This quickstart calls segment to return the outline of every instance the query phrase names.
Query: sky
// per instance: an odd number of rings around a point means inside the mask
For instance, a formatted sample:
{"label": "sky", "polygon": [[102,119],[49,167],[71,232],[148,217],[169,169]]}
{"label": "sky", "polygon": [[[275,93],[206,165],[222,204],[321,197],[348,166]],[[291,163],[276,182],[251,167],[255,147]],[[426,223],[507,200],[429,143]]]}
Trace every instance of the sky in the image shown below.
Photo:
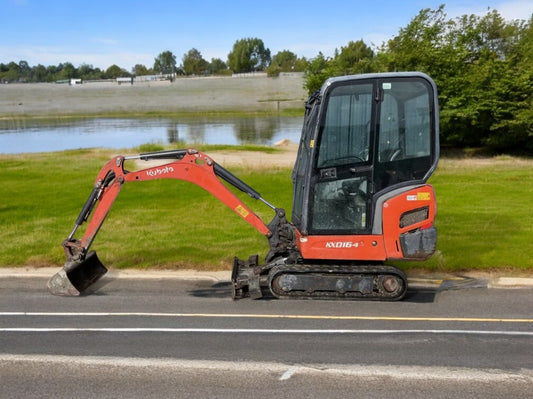
{"label": "sky", "polygon": [[156,56],[167,49],[176,56],[177,63],[181,64],[183,55],[193,48],[197,49],[205,59],[219,58],[225,61],[235,42],[244,38],[260,38],[272,54],[288,49],[300,57],[313,58],[321,52],[326,56],[333,56],[335,49],[361,39],[368,45],[375,48],[392,38],[424,8],[436,9],[442,4],[446,4],[445,11],[450,19],[466,14],[485,15],[488,9],[497,10],[506,19],[529,19],[533,13],[533,0],[425,0],[344,0],[283,0],[244,1],[218,0],[183,1],[159,0],[154,1],[74,0],[0,0],[0,63],[27,61],[31,67],[40,64],[47,66],[70,62],[75,66],[86,64],[103,69],[115,64],[129,71],[138,63],[152,68]]}

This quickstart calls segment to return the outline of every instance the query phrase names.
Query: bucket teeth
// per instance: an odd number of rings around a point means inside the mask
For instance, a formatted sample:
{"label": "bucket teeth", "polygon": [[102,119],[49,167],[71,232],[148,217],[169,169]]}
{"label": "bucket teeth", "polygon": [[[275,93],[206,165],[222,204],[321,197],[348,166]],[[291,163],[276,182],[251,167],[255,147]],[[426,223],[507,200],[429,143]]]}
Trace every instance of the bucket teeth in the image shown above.
{"label": "bucket teeth", "polygon": [[49,280],[47,284],[47,287],[50,293],[54,295],[63,296],[78,296],[82,293],[76,289],[70,281],[65,270],[61,269],[58,273],[54,274]]}
{"label": "bucket teeth", "polygon": [[64,267],[60,271],[50,278],[47,284],[48,289],[53,295],[64,296],[79,296],[89,287],[102,277],[108,271],[100,261],[94,251],[90,251],[84,260],[77,262],[67,262]]}

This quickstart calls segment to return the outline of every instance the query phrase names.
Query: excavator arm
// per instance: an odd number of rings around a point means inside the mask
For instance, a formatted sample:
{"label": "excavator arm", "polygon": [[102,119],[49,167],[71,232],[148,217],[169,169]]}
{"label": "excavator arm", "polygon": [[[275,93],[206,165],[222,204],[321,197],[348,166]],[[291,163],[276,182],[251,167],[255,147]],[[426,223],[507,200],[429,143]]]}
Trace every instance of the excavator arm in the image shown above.
{"label": "excavator arm", "polygon": [[[258,231],[270,240],[272,252],[272,240],[278,232],[272,232],[270,227],[286,223],[285,213],[268,202],[255,190],[218,164],[205,154],[193,149],[155,152],[126,157],[116,156],[106,163],[97,176],[94,187],[80,213],[70,234],[62,244],[66,255],[66,262],[62,270],[52,277],[48,283],[48,288],[53,295],[77,296],[107,272],[97,257],[95,252],[89,249],[120,191],[125,182],[144,181],[167,178],[187,181],[201,187],[212,194]],[[260,200],[276,212],[275,221],[268,226],[220,181],[225,181],[255,199]],[[131,172],[124,169],[124,163],[129,160],[171,160],[170,162],[140,170]],[[81,239],[74,238],[79,227],[88,220],[88,225]],[[275,247],[278,240],[274,240]]]}

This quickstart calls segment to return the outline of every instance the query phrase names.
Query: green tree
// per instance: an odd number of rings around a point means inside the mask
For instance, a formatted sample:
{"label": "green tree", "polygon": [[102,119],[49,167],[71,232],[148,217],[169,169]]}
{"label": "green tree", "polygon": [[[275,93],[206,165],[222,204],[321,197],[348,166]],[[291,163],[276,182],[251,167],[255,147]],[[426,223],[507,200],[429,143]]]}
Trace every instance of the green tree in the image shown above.
{"label": "green tree", "polygon": [[14,62],[10,62],[7,66],[7,70],[3,73],[3,79],[9,82],[14,82],[19,80],[21,76],[19,64],[18,64]]}
{"label": "green tree", "polygon": [[27,61],[25,61],[21,60],[20,62],[19,60],[19,70],[20,78],[26,81],[26,80],[30,80],[31,76],[31,69]]}
{"label": "green tree", "polygon": [[160,74],[174,74],[176,71],[176,58],[174,54],[170,51],[164,51],[158,55],[155,59],[153,69],[155,73]]}
{"label": "green tree", "polygon": [[50,65],[46,67],[47,71],[47,76],[49,81],[53,81],[58,79],[58,73],[60,70],[59,66],[51,65]]}
{"label": "green tree", "polygon": [[136,64],[132,69],[132,74],[135,76],[140,76],[147,75],[151,74],[151,73],[147,67],[145,65],[141,64]]}
{"label": "green tree", "polygon": [[310,60],[304,73],[304,87],[308,92],[310,94],[318,90],[329,77],[335,76],[335,74],[332,65],[332,60],[327,58],[320,51],[316,58]]}
{"label": "green tree", "polygon": [[32,68],[32,81],[35,82],[43,82],[47,81],[47,71],[45,66],[40,64]]}
{"label": "green tree", "polygon": [[498,151],[513,151],[517,149],[532,148],[531,137],[531,118],[527,119],[528,110],[531,110],[531,103],[533,64],[527,62],[527,57],[520,49],[520,38],[526,37],[531,25],[516,21],[506,22],[497,11],[489,11],[485,16],[465,15],[455,20],[452,36],[456,52],[455,63],[450,63],[449,72],[439,77],[441,83],[442,113],[441,122],[443,143],[455,146],[487,146]]}
{"label": "green tree", "polygon": [[485,107],[491,109],[486,118],[490,121],[488,134],[484,137],[483,144],[501,151],[526,151],[533,155],[533,24],[533,15],[528,22],[518,21],[502,24],[503,20],[499,15],[488,15],[489,22],[481,20],[480,24],[487,32],[487,59],[484,63],[487,69],[486,81],[482,85],[491,87],[490,95],[482,97]]}
{"label": "green tree", "polygon": [[88,79],[88,77],[90,77],[94,70],[93,66],[89,64],[81,64],[78,68],[78,76],[83,79]]}
{"label": "green tree", "polygon": [[279,67],[281,71],[285,72],[289,72],[293,70],[298,59],[296,54],[288,50],[284,50],[279,52],[273,56],[270,65],[276,64]]}
{"label": "green tree", "polygon": [[456,56],[453,46],[450,42],[450,29],[453,33],[453,22],[448,20],[442,4],[437,10],[423,9],[411,21],[405,28],[401,28],[398,35],[387,42],[385,46],[381,48],[381,56],[379,60],[382,69],[390,71],[413,70],[423,71],[433,76],[440,75],[449,69],[450,63],[456,61]]}
{"label": "green tree", "polygon": [[270,50],[264,46],[264,44],[262,40],[258,38],[247,38],[238,40],[234,43],[232,51],[228,55],[228,65],[231,70],[236,73],[241,73],[257,71],[263,71],[269,64],[271,59]]}
{"label": "green tree", "polygon": [[326,80],[330,77],[361,73],[366,73],[375,71],[374,51],[365,44],[362,40],[357,41],[350,41],[347,46],[341,47],[341,50],[336,49],[335,53],[333,58],[325,58],[323,54],[319,53],[317,57],[309,61],[306,65],[304,73],[305,82],[304,86],[310,94],[319,89]]}
{"label": "green tree", "polygon": [[119,77],[129,76],[129,73],[115,64],[112,65],[106,69],[105,74],[106,78],[111,79],[115,79]]}
{"label": "green tree", "polygon": [[277,76],[281,72],[301,72],[305,70],[308,61],[304,58],[300,58],[294,53],[288,50],[283,50],[274,55],[271,60],[270,64],[267,69],[267,73],[271,76]]}
{"label": "green tree", "polygon": [[209,65],[207,61],[203,58],[200,52],[197,49],[193,48],[183,55],[182,62],[183,70],[186,75],[200,75],[205,74],[208,70]]}
{"label": "green tree", "polygon": [[78,68],[78,77],[84,80],[91,80],[102,79],[104,76],[104,72],[103,72],[98,68],[94,68],[92,64],[81,64]]}
{"label": "green tree", "polygon": [[59,79],[68,79],[77,78],[77,71],[73,64],[69,62],[64,62],[66,63],[59,64],[58,67],[59,71],[57,77]]}
{"label": "green tree", "polygon": [[340,53],[338,53],[334,59],[335,68],[338,75],[344,75],[373,72],[373,65],[374,53],[372,49],[365,44],[363,40],[359,40],[357,41],[350,41],[347,46],[341,47]]}
{"label": "green tree", "polygon": [[227,65],[222,59],[218,58],[212,58],[209,67],[211,74],[219,74],[228,69]]}

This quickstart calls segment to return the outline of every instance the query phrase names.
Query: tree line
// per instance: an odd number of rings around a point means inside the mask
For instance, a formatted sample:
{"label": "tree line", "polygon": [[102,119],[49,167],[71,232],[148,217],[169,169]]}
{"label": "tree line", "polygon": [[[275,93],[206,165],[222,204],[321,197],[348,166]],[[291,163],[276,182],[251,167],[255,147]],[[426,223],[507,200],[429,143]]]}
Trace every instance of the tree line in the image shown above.
{"label": "tree line", "polygon": [[45,67],[41,64],[32,67],[25,61],[5,63],[0,63],[0,79],[1,83],[20,82],[51,82],[76,78],[84,80],[114,79],[118,77],[125,77],[162,74],[175,76],[180,75],[187,76],[226,75],[234,73],[243,73],[259,71],[267,71],[270,76],[275,76],[282,71],[292,71],[303,72],[308,61],[287,50],[282,51],[271,57],[270,51],[259,38],[243,38],[235,42],[232,51],[228,54],[226,62],[219,58],[212,58],[210,62],[204,59],[200,51],[193,48],[183,55],[181,64],[179,66],[175,55],[169,50],[161,52],[154,60],[154,64],[149,67],[142,64],[137,64],[129,71],[114,64],[104,70],[88,64],[81,64],[77,69],[72,63],[67,62]]}
{"label": "tree line", "polygon": [[183,55],[180,66],[171,50],[164,51],[155,58],[153,66],[135,65],[130,72],[114,64],[104,71],[86,64],[75,67],[69,62],[53,66],[38,65],[31,67],[24,61],[0,64],[0,81],[16,81],[39,82],[75,78],[89,80],[154,74],[183,75],[219,75],[257,71],[266,71],[269,76],[277,76],[280,72],[297,71],[304,72],[304,85],[310,94],[319,88],[327,78],[340,75],[392,71],[421,71],[430,75],[436,82],[439,90],[441,138],[442,145],[464,148],[473,147],[486,147],[499,151],[516,151],[533,154],[533,15],[526,20],[507,21],[495,10],[488,10],[485,15],[465,15],[452,19],[448,18],[443,5],[436,9],[423,9],[395,36],[374,50],[362,40],[352,41],[336,50],[332,57],[326,57],[320,52],[313,58],[300,57],[288,50],[281,51],[271,57],[270,51],[260,38],[244,38],[236,41],[226,61],[216,58],[207,61],[195,47]]}

